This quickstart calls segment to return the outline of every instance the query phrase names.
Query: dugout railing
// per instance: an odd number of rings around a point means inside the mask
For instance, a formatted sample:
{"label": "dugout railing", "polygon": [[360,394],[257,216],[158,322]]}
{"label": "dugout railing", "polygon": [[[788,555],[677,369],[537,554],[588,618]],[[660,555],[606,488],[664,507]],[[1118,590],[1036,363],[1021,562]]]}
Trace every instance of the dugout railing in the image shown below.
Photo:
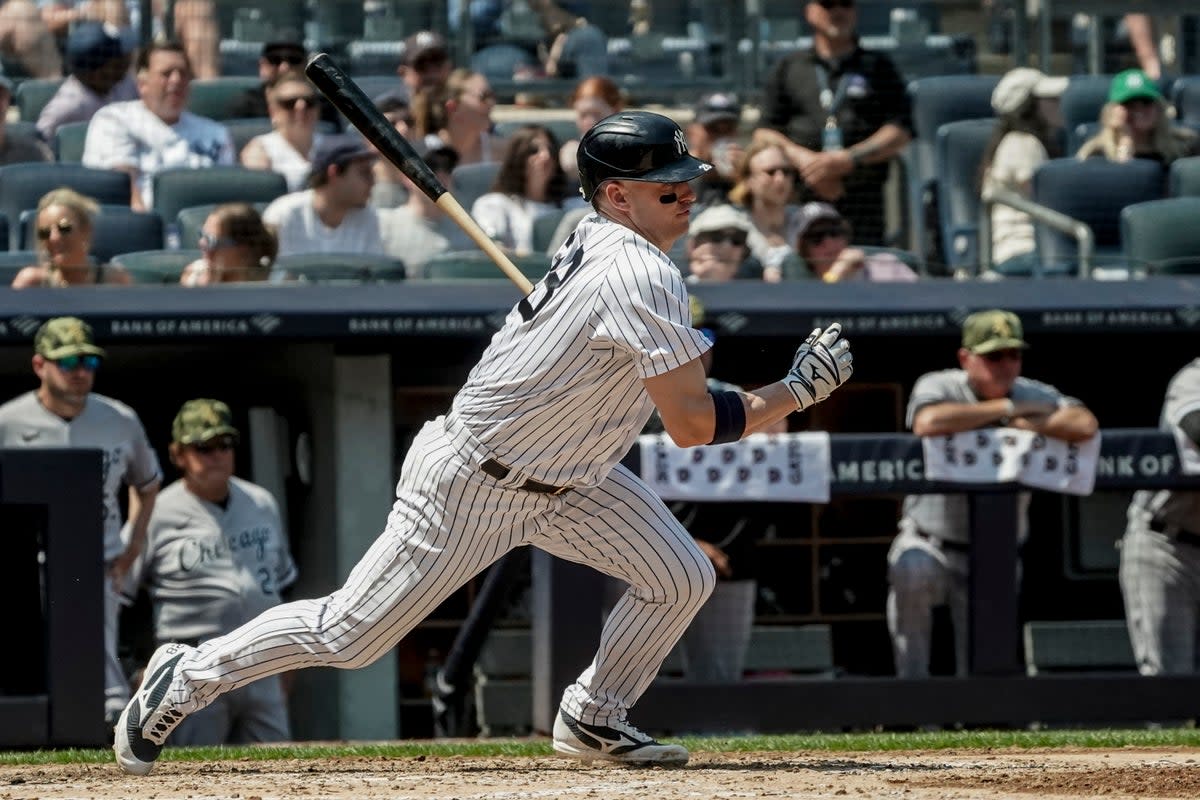
{"label": "dugout railing", "polygon": [[[1129,674],[1091,673],[1027,676],[1020,656],[1018,602],[1017,489],[1015,484],[989,485],[937,482],[924,479],[921,440],[909,435],[831,435],[832,496],[867,496],[879,494],[965,492],[970,494],[971,548],[969,678],[937,677],[921,680],[848,676],[825,680],[779,678],[717,684],[656,681],[637,704],[637,724],[650,730],[676,732],[837,730],[920,725],[1026,725],[1032,723],[1099,723],[1188,720],[1200,716],[1200,676],[1144,677]],[[563,688],[590,662],[601,628],[601,579],[597,572],[533,552],[533,722],[536,730],[549,731]],[[1177,487],[1200,489],[1200,476],[1181,474],[1174,438],[1152,428],[1103,430],[1095,490]],[[636,447],[624,463],[636,470],[640,464]]]}

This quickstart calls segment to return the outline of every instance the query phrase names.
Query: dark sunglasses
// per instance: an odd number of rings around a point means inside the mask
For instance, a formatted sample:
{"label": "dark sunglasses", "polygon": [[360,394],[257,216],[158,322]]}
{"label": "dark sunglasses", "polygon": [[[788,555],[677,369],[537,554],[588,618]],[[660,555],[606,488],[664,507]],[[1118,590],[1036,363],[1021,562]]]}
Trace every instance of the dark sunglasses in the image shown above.
{"label": "dark sunglasses", "polygon": [[306,57],[298,54],[272,54],[265,57],[269,64],[273,66],[279,66],[284,63],[294,66],[299,66],[305,63]]}
{"label": "dark sunglasses", "polygon": [[36,231],[37,238],[42,241],[48,241],[52,232],[52,228],[56,228],[61,234],[66,235],[70,234],[74,230],[74,226],[68,219],[62,219],[57,222],[45,227],[38,227]]}
{"label": "dark sunglasses", "polygon": [[989,352],[981,356],[990,363],[999,363],[1006,360],[1020,361],[1023,357],[1023,353],[1020,349],[1012,348]]}
{"label": "dark sunglasses", "polygon": [[773,177],[782,175],[793,179],[797,177],[797,170],[792,167],[772,167],[774,168],[763,169],[761,173]]}
{"label": "dark sunglasses", "polygon": [[851,9],[855,7],[855,0],[817,0],[818,3],[822,8],[827,10],[835,8]]}
{"label": "dark sunglasses", "polygon": [[735,229],[729,229],[725,230],[708,232],[697,234],[695,238],[697,244],[716,243],[726,242],[736,246],[745,246],[748,238],[746,232]]}
{"label": "dark sunglasses", "polygon": [[227,452],[234,449],[235,443],[232,437],[228,436],[220,436],[201,442],[190,445],[197,453],[204,454],[209,454],[215,452]]}
{"label": "dark sunglasses", "polygon": [[65,372],[69,372],[81,367],[90,372],[98,370],[103,358],[94,354],[88,354],[80,355],[78,354],[65,357],[55,360],[56,365]]}
{"label": "dark sunglasses", "polygon": [[302,95],[298,96],[282,98],[277,98],[273,101],[285,110],[293,110],[300,101],[304,101],[308,109],[312,109],[316,108],[317,97],[314,95]]}
{"label": "dark sunglasses", "polygon": [[845,228],[840,226],[815,229],[807,232],[802,237],[803,241],[813,244],[819,243],[828,238],[841,238],[847,235]]}
{"label": "dark sunglasses", "polygon": [[206,233],[202,233],[199,238],[198,243],[201,250],[214,251],[221,248],[237,246],[238,243],[233,239],[229,237],[215,237]]}

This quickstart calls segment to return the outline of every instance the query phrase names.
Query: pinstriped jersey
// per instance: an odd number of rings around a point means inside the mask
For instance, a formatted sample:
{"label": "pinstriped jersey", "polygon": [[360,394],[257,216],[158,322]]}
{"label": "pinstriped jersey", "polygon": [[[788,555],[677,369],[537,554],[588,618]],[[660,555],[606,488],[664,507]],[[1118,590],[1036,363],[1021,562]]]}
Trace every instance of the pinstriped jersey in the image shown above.
{"label": "pinstriped jersey", "polygon": [[[1158,490],[1140,490],[1134,494],[1131,509],[1142,509],[1163,519],[1166,523],[1176,525],[1191,531],[1200,531],[1200,491],[1162,489]],[[1188,439],[1179,426],[1185,416],[1194,411],[1200,410],[1200,359],[1195,359],[1179,371],[1169,382],[1159,422],[1160,429],[1172,433],[1178,439]]]}
{"label": "pinstriped jersey", "polygon": [[149,523],[145,549],[134,568],[134,580],[146,583],[154,604],[155,633],[160,640],[205,639],[228,632],[280,602],[279,591],[295,581],[297,573],[275,499],[264,488],[235,477],[230,479],[229,498],[225,507],[203,500],[188,490],[183,480],[176,481],[160,492]]}
{"label": "pinstriped jersey", "polygon": [[103,557],[107,561],[119,556],[125,548],[120,536],[121,524],[119,493],[122,483],[141,490],[161,479],[159,463],[136,413],[125,404],[96,393],[90,393],[80,414],[68,421],[45,408],[38,399],[35,391],[30,391],[0,406],[0,447],[21,447],[97,448],[103,451],[102,481]]}
{"label": "pinstriped jersey", "polygon": [[692,326],[684,279],[667,256],[639,234],[594,212],[585,217],[555,255],[550,271],[510,313],[453,402],[454,416],[496,460],[532,479],[555,485],[589,486],[598,484],[628,450],[654,408],[641,382],[698,358],[711,344]]}

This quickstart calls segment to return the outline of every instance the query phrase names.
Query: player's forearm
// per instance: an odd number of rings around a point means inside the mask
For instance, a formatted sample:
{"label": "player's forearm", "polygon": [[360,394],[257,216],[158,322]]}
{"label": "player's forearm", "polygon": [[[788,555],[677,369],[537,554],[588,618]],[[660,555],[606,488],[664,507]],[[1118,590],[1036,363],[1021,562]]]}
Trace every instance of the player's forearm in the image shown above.
{"label": "player's forearm", "polygon": [[129,494],[130,540],[127,547],[135,552],[140,552],[144,544],[150,518],[152,513],[159,488],[157,481],[151,486],[140,490],[130,487]]}
{"label": "player's forearm", "polygon": [[952,434],[975,429],[996,423],[1012,415],[1013,406],[1007,397],[975,403],[940,403],[922,408],[915,416],[912,431],[919,436],[936,436]]}
{"label": "player's forearm", "polygon": [[747,420],[745,436],[758,432],[773,425],[796,411],[795,397],[787,387],[780,381],[743,394],[747,412]]}
{"label": "player's forearm", "polygon": [[1086,408],[1082,406],[1065,406],[1051,413],[1037,429],[1043,435],[1068,442],[1079,442],[1090,438],[1095,435],[1099,427],[1096,417]]}

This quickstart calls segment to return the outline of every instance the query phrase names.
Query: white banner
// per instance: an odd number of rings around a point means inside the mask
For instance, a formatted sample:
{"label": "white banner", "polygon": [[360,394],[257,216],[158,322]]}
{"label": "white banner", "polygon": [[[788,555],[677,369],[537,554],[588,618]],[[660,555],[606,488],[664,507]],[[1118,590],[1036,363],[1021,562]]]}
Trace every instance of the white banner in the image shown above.
{"label": "white banner", "polygon": [[1093,489],[1100,446],[1100,433],[1081,443],[1070,443],[1015,428],[988,428],[941,436],[923,438],[926,479],[968,483],[1001,483],[1016,482],[1029,487],[1077,495],[1089,495]]}
{"label": "white banner", "polygon": [[642,479],[665,500],[713,501],[720,500],[828,503],[830,494],[831,460],[829,434],[822,432],[784,434],[754,434],[736,443],[688,448],[678,448],[665,433],[639,436]]}

